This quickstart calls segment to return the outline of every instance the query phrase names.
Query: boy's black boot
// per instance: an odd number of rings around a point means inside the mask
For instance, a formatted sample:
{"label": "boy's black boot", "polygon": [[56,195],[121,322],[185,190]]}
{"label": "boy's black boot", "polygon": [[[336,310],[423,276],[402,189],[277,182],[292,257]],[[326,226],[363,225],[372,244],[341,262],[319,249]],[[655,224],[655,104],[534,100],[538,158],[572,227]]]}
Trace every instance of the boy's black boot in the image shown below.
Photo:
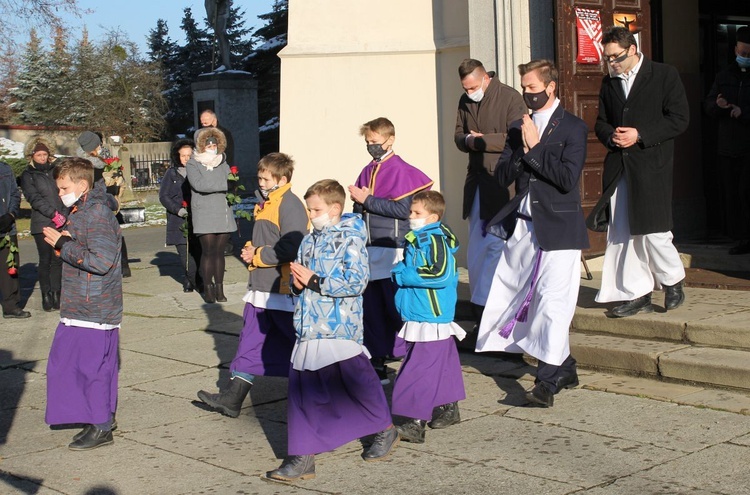
{"label": "boy's black boot", "polygon": [[461,421],[460,414],[457,402],[454,402],[445,404],[436,408],[436,414],[433,419],[429,424],[430,428],[437,429],[446,428]]}
{"label": "boy's black boot", "polygon": [[219,283],[215,284],[216,298],[216,302],[227,302],[227,299],[224,294],[223,288],[223,284],[217,284]]}
{"label": "boy's black boot", "polygon": [[113,436],[111,430],[102,430],[93,425],[89,425],[88,429],[84,429],[84,434],[68,445],[69,450],[80,451],[91,450],[103,446],[113,444]]}
{"label": "boy's black boot", "polygon": [[59,291],[53,291],[52,294],[52,305],[54,310],[59,310],[60,308],[60,301],[61,291],[57,290]]}
{"label": "boy's black boot", "polygon": [[392,424],[390,427],[376,434],[372,444],[363,452],[362,456],[365,461],[374,461],[386,458],[392,451],[399,442],[399,432]]}
{"label": "boy's black boot", "polygon": [[252,383],[246,381],[236,377],[230,380],[230,385],[228,389],[217,394],[212,394],[203,390],[199,391],[197,395],[200,400],[214,409],[230,417],[235,418],[239,416],[243,402],[252,387]]}
{"label": "boy's black boot", "polygon": [[409,421],[401,425],[395,426],[402,440],[407,442],[416,443],[425,443],[425,433],[426,423],[424,420],[416,419],[410,419]]}
{"label": "boy's black boot", "polygon": [[216,284],[206,284],[203,296],[206,303],[216,303]]}
{"label": "boy's black boot", "polygon": [[301,456],[287,456],[283,461],[280,467],[265,474],[266,479],[285,481],[291,481],[312,479],[316,478],[315,469],[314,455],[305,455]]}
{"label": "boy's black boot", "polygon": [[42,292],[41,297],[42,295],[42,304],[44,312],[49,312],[53,310],[54,307],[53,302],[53,293],[50,291],[46,292]]}

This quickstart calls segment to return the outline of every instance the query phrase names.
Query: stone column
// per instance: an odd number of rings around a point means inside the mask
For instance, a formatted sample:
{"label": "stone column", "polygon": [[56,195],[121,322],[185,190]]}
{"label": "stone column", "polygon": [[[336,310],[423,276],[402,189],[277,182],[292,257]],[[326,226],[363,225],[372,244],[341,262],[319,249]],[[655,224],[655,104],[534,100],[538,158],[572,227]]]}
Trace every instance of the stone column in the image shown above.
{"label": "stone column", "polygon": [[500,81],[520,90],[520,78],[516,69],[519,64],[528,62],[531,58],[530,39],[529,4],[527,0],[469,0],[469,13],[471,56],[483,62],[488,70],[493,70],[497,72]]}
{"label": "stone column", "polygon": [[199,127],[199,114],[205,109],[211,109],[217,114],[219,125],[232,132],[234,161],[240,172],[241,182],[249,193],[257,175],[257,164],[259,160],[259,145],[257,83],[249,73],[237,71],[214,73],[201,75],[192,85],[196,128]]}

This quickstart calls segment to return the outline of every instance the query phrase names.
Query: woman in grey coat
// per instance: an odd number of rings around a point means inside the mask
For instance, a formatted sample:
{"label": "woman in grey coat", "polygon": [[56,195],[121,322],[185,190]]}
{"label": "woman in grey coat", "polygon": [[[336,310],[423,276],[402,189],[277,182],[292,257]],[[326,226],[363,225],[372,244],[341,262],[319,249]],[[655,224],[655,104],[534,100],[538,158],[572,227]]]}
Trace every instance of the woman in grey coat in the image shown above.
{"label": "woman in grey coat", "polygon": [[191,207],[193,231],[200,241],[202,250],[201,271],[204,284],[204,298],[207,303],[227,301],[223,291],[223,282],[225,265],[224,250],[232,232],[238,230],[232,209],[229,205],[226,198],[230,168],[225,159],[226,137],[218,128],[205,128],[198,134],[195,152],[186,164],[187,176],[192,193]]}

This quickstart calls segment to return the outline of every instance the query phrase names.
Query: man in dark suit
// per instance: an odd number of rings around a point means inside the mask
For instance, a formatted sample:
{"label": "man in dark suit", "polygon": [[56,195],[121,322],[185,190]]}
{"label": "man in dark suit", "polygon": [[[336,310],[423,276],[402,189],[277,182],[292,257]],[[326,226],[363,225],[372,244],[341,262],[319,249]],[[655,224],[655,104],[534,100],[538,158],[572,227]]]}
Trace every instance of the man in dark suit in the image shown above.
{"label": "man in dark suit", "polygon": [[580,283],[580,252],[589,245],[578,186],[586,156],[588,128],[583,121],[563,109],[557,96],[558,71],[550,60],[535,60],[519,66],[524,101],[532,113],[513,123],[505,146],[497,165],[496,178],[504,188],[514,183],[517,194],[488,224],[488,232],[506,239],[494,277],[478,334],[477,351],[526,352],[539,360],[535,387],[526,394],[530,404],[546,407],[552,406],[554,397],[562,388],[572,388],[578,385],[575,361],[570,354],[568,330],[574,314]]}
{"label": "man in dark suit", "polygon": [[672,194],[674,138],[686,130],[689,119],[689,108],[683,85],[675,67],[650,61],[639,52],[633,34],[621,27],[611,27],[602,35],[603,52],[610,74],[604,77],[600,91],[599,110],[595,130],[597,137],[609,149],[604,164],[602,197],[589,216],[588,225],[595,230],[607,230],[607,243],[602,274],[602,285],[596,297],[596,302],[627,301],[611,311],[614,317],[626,317],[642,312],[652,312],[651,293],[654,288],[664,288],[666,310],[672,310],[683,304],[685,297],[683,290],[685,271],[678,253],[672,242]]}

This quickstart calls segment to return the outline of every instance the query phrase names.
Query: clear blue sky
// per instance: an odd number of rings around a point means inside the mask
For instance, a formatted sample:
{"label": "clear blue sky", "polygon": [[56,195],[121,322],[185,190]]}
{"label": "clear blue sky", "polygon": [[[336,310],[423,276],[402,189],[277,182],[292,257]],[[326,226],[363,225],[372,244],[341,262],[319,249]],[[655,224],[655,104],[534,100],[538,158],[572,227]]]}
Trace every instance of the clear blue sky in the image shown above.
{"label": "clear blue sky", "polygon": [[[180,27],[184,7],[191,7],[194,18],[201,24],[205,16],[204,0],[125,0],[121,1],[101,0],[79,0],[80,7],[95,11],[84,15],[79,19],[66,15],[65,18],[70,26],[85,25],[88,29],[92,39],[100,39],[105,31],[118,27],[127,34],[129,38],[140,46],[142,55],[146,53],[146,39],[150,30],[155,28],[157,20],[161,18],[167,21],[170,39],[179,43],[184,41]],[[274,0],[234,0],[232,5],[245,11],[245,27],[253,31],[263,25],[263,21],[257,18],[258,15],[271,12]],[[28,38],[16,40],[24,44]],[[74,36],[78,37],[76,30],[73,30]]]}

